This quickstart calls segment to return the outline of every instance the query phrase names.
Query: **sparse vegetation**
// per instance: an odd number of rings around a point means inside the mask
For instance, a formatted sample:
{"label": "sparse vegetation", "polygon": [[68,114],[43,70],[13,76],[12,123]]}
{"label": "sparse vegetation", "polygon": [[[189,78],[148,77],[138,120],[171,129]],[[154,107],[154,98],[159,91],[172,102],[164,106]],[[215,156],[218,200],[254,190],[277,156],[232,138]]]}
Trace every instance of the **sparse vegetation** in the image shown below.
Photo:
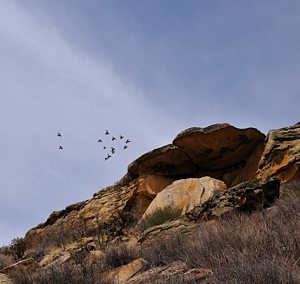
{"label": "sparse vegetation", "polygon": [[[201,222],[191,229],[189,235],[180,235],[164,240],[155,241],[148,245],[129,247],[123,243],[102,247],[101,255],[92,254],[86,247],[76,247],[71,250],[68,246],[64,246],[61,250],[69,251],[71,256],[70,260],[58,266],[50,266],[33,271],[24,267],[20,267],[10,272],[10,276],[17,284],[72,283],[107,283],[107,280],[103,280],[103,273],[112,269],[129,263],[135,259],[142,257],[148,262],[147,268],[152,268],[169,264],[175,261],[183,261],[191,268],[205,268],[213,270],[213,274],[206,279],[207,283],[267,283],[278,284],[289,283],[293,284],[300,283],[300,196],[294,196],[276,201],[273,207],[260,210],[251,214],[236,213],[213,221]],[[174,209],[169,207],[150,217],[151,225],[160,224],[170,219],[179,218],[178,211],[174,213]],[[8,258],[3,252],[8,250],[3,248],[0,264],[4,265]],[[181,279],[176,282],[173,277],[171,283],[182,283]],[[102,226],[97,233],[101,232]],[[153,283],[162,283],[156,282],[154,278]]]}
{"label": "sparse vegetation", "polygon": [[10,246],[10,250],[12,257],[16,260],[22,259],[24,255],[26,250],[26,245],[27,247],[25,240],[22,238],[14,238],[11,242]]}
{"label": "sparse vegetation", "polygon": [[181,211],[174,207],[170,205],[168,205],[162,208],[158,208],[157,210],[150,214],[145,216],[143,222],[143,224],[141,225],[144,230],[150,228],[150,227],[162,224],[170,220],[175,219],[173,220],[179,219],[181,215]]}

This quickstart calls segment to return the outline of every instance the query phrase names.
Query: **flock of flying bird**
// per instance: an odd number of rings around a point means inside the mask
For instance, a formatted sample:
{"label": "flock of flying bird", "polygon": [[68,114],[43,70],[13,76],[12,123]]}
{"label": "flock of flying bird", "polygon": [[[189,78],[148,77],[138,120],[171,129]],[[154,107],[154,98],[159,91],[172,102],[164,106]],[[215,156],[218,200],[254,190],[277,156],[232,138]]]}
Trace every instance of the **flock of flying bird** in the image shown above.
{"label": "flock of flying bird", "polygon": [[[109,154],[106,155],[108,156],[104,158],[106,162],[109,158],[111,158],[113,154],[114,154],[116,149],[114,149],[116,148],[111,146],[111,155]],[[131,142],[129,139],[127,139],[123,148],[123,150],[127,149],[128,148],[127,144]],[[125,138],[122,135],[121,134],[119,138],[120,140]],[[105,135],[110,135],[108,130],[106,130]],[[112,137],[112,141],[113,141],[117,140],[113,135]],[[59,137],[61,137],[61,133],[58,132],[57,135]],[[103,146],[103,150],[105,150],[108,148],[105,146]],[[99,139],[98,142],[102,143],[102,139]],[[64,148],[60,145],[59,148],[61,150]]]}

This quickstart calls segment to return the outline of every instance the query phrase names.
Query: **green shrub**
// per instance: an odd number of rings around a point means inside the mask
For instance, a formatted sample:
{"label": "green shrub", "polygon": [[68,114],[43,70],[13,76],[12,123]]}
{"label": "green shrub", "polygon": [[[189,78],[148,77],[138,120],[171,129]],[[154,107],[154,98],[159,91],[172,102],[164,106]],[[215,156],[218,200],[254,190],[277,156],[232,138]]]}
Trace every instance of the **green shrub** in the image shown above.
{"label": "green shrub", "polygon": [[178,209],[170,205],[168,205],[166,206],[158,209],[152,213],[144,217],[144,229],[147,229],[153,226],[159,225],[164,223],[167,221],[174,219],[179,219],[181,215],[181,211]]}

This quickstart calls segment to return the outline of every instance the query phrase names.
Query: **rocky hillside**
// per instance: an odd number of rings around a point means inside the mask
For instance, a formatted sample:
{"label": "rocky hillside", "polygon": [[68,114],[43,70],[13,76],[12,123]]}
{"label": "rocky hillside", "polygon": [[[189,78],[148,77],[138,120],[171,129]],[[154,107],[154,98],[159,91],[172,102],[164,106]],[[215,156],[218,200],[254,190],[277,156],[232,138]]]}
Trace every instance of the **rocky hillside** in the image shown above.
{"label": "rocky hillside", "polygon": [[[30,230],[26,235],[26,239],[29,243],[53,234],[64,232],[65,238],[74,229],[84,226],[89,229],[89,235],[100,225],[105,229],[105,238],[111,240],[117,237],[125,237],[134,217],[140,219],[146,211],[150,213],[155,208],[165,206],[169,204],[176,205],[185,215],[196,206],[199,206],[212,196],[224,192],[228,195],[228,189],[233,188],[241,183],[264,177],[264,182],[272,177],[279,177],[282,183],[295,179],[299,179],[300,155],[300,123],[293,126],[271,131],[266,136],[255,128],[239,129],[227,124],[218,124],[203,128],[194,127],[183,131],[176,136],[172,143],[144,154],[129,165],[127,174],[117,183],[98,192],[91,199],[71,205],[60,211],[54,211],[45,222]],[[241,199],[240,203],[246,204],[248,199],[257,199],[256,202],[266,202],[265,196],[253,197],[247,197],[247,191],[235,197]],[[279,192],[273,192],[271,200],[278,196]],[[262,195],[270,195],[267,191]],[[258,191],[250,194],[258,194]]]}
{"label": "rocky hillside", "polygon": [[[293,181],[300,181],[300,122],[293,126],[271,131],[266,136],[255,128],[239,129],[227,124],[218,124],[203,128],[194,127],[183,131],[176,136],[172,143],[146,153],[131,163],[128,167],[127,174],[114,185],[97,192],[91,199],[68,206],[62,210],[53,212],[45,222],[28,231],[25,237],[25,241],[32,254],[37,251],[45,253],[49,247],[60,247],[65,251],[69,244],[76,242],[89,250],[98,249],[114,243],[127,243],[133,245],[145,244],[164,239],[177,234],[189,234],[198,221],[208,221],[233,212],[252,212],[256,209],[270,207],[280,195],[280,185]],[[175,209],[179,214],[176,219],[157,226],[150,226],[140,229],[146,222],[148,216],[163,208]],[[174,263],[188,276],[181,276],[189,278],[191,272],[195,276],[211,274],[210,270],[190,272],[185,263]],[[136,269],[144,266],[144,259],[135,259],[131,265]],[[149,283],[141,281],[131,283]],[[46,263],[54,262],[54,258]]]}

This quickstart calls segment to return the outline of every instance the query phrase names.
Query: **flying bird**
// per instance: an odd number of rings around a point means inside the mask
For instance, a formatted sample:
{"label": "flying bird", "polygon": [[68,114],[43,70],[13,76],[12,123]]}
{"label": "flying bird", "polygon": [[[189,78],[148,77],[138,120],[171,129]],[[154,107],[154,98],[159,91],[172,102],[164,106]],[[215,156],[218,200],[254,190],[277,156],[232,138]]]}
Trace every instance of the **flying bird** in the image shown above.
{"label": "flying bird", "polygon": [[107,149],[106,148],[106,146],[103,146],[103,150]]}
{"label": "flying bird", "polygon": [[127,141],[124,143],[128,143],[131,142],[128,138]]}
{"label": "flying bird", "polygon": [[116,140],[116,138],[114,137],[112,137],[112,141]]}
{"label": "flying bird", "polygon": [[61,134],[59,133],[56,134],[58,135],[56,136],[61,137]]}
{"label": "flying bird", "polygon": [[109,131],[107,129],[105,135],[109,135]]}
{"label": "flying bird", "polygon": [[123,137],[124,136],[120,135],[120,139],[123,139]]}
{"label": "flying bird", "polygon": [[111,147],[111,151],[113,155],[115,152],[115,148],[113,147]]}
{"label": "flying bird", "polygon": [[125,145],[123,149],[123,150],[129,147],[126,145]]}
{"label": "flying bird", "polygon": [[102,142],[101,138],[100,140],[99,138],[98,142]]}
{"label": "flying bird", "polygon": [[63,149],[63,147],[61,146],[59,146],[59,149]]}

